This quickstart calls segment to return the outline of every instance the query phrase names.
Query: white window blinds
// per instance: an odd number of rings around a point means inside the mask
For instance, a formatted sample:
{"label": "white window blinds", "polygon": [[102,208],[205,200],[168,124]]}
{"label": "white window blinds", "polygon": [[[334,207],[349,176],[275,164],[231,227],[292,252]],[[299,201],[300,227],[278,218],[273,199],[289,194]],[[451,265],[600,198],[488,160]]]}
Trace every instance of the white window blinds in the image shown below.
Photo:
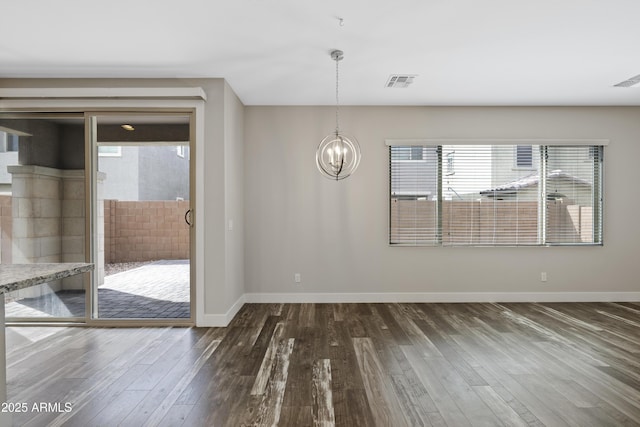
{"label": "white window blinds", "polygon": [[545,243],[560,244],[597,244],[602,242],[602,168],[603,146],[547,146],[546,150],[545,187],[545,212],[546,238]]}
{"label": "white window blinds", "polygon": [[438,200],[438,169],[440,162],[440,154],[438,147],[426,146],[400,146],[391,148],[390,157],[391,194],[390,238],[393,243],[415,245],[436,245],[439,240],[439,231],[437,210]]}
{"label": "white window blinds", "polygon": [[503,245],[602,244],[602,145],[487,144],[465,144],[409,145],[390,145],[390,244],[395,245],[472,245],[488,246]]}

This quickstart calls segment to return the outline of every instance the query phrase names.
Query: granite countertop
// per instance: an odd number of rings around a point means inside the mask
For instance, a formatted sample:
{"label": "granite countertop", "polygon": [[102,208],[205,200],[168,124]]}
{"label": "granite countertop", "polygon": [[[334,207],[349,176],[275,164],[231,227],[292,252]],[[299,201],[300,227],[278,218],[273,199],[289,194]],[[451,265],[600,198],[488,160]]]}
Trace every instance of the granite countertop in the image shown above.
{"label": "granite countertop", "polygon": [[95,264],[87,263],[34,263],[32,264],[0,264],[0,294],[13,291],[43,283],[60,279],[93,270]]}

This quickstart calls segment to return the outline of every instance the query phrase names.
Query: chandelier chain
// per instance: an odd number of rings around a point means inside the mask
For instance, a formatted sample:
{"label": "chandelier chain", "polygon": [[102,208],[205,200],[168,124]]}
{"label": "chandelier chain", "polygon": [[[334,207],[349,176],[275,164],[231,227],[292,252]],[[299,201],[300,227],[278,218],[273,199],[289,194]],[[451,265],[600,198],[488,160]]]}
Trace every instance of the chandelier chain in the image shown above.
{"label": "chandelier chain", "polygon": [[336,59],[336,135],[340,134],[339,133],[339,59]]}

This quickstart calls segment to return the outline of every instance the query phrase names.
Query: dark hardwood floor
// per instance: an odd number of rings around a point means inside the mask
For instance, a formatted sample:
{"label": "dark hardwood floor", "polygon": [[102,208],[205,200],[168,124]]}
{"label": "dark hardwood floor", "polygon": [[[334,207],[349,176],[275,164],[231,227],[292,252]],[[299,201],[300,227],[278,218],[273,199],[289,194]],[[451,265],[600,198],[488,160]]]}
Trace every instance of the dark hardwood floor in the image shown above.
{"label": "dark hardwood floor", "polygon": [[[65,426],[350,426],[640,426],[640,303],[503,304],[246,304],[228,328],[141,328],[119,329],[9,327],[7,340],[9,403],[27,403],[30,411],[15,414],[15,426]],[[33,403],[60,403],[61,411],[31,412]],[[71,411],[63,412],[66,402],[71,403]]]}

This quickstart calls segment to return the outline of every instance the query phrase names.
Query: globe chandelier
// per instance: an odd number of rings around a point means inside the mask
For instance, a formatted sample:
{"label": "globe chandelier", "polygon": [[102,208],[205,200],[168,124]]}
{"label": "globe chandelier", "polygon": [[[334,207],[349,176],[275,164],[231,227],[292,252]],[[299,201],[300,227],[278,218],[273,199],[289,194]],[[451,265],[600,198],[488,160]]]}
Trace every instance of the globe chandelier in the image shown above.
{"label": "globe chandelier", "polygon": [[323,176],[333,180],[341,180],[350,176],[357,168],[360,162],[361,156],[360,148],[356,139],[341,132],[339,128],[339,63],[344,57],[344,53],[339,50],[335,50],[330,53],[332,59],[336,62],[336,126],[335,131],[326,136],[320,143],[316,152],[316,163],[319,170]]}

